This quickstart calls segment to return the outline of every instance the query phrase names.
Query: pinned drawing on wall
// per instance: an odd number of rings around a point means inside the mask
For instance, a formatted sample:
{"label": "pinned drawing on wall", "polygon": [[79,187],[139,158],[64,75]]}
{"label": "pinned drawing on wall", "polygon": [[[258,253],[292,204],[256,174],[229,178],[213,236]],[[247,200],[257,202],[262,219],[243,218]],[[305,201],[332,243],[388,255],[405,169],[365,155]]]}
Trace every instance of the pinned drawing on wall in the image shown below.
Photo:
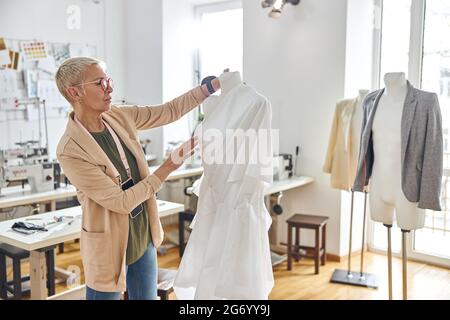
{"label": "pinned drawing on wall", "polygon": [[17,70],[19,69],[20,53],[16,51],[9,50],[9,54],[11,63],[9,65],[5,66],[10,69]]}
{"label": "pinned drawing on wall", "polygon": [[17,78],[17,74],[15,71],[11,70],[0,70],[0,99],[4,99],[13,98],[17,97],[18,93]]}
{"label": "pinned drawing on wall", "polygon": [[15,58],[9,53],[11,52],[7,47],[4,38],[0,37],[0,67],[3,68],[11,68],[12,65],[14,65],[14,61],[11,59]]}
{"label": "pinned drawing on wall", "polygon": [[14,70],[18,70],[19,68],[19,59],[20,55],[19,52],[10,50],[8,50],[9,59],[10,63],[6,65],[3,66],[3,67]]}
{"label": "pinned drawing on wall", "polygon": [[45,59],[40,60],[38,64],[38,68],[52,75],[56,73],[57,67],[56,69],[56,64],[55,60],[53,56],[49,56]]}
{"label": "pinned drawing on wall", "polygon": [[71,43],[70,46],[70,57],[74,57],[87,56],[95,57],[96,56],[96,52],[95,47],[90,46],[86,44],[79,44]]}
{"label": "pinned drawing on wall", "polygon": [[24,41],[22,42],[21,43],[22,51],[24,55],[24,59],[27,61],[34,61],[47,58],[47,51],[45,43],[42,41]]}
{"label": "pinned drawing on wall", "polygon": [[54,80],[38,80],[37,86],[37,90],[39,98],[45,99],[47,107],[61,107],[69,105],[60,93]]}
{"label": "pinned drawing on wall", "polygon": [[25,69],[24,72],[24,77],[27,89],[27,94],[28,98],[34,98],[38,96],[38,90],[39,70]]}
{"label": "pinned drawing on wall", "polygon": [[70,58],[70,53],[69,44],[53,44],[53,56],[55,60],[56,66],[57,67],[59,67],[65,60]]}
{"label": "pinned drawing on wall", "polygon": [[11,58],[10,60],[9,50],[5,49],[0,49],[0,66],[5,67],[7,65],[11,64]]}

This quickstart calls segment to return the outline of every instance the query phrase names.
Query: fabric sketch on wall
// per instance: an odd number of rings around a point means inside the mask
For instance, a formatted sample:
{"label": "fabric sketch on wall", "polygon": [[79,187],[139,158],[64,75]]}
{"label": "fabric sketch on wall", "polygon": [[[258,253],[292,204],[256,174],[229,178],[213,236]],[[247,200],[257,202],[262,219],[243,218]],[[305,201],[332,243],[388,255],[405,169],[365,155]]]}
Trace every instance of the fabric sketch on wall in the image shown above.
{"label": "fabric sketch on wall", "polygon": [[17,97],[18,92],[17,83],[17,74],[15,71],[11,70],[0,70],[0,98],[13,98]]}
{"label": "fabric sketch on wall", "polygon": [[54,44],[53,45],[53,56],[55,60],[56,66],[57,67],[59,67],[65,60],[70,58],[70,44],[64,44],[56,43]]}
{"label": "fabric sketch on wall", "polygon": [[24,77],[27,89],[27,94],[28,98],[34,98],[38,96],[38,88],[39,72],[38,70],[30,69],[25,69],[24,72]]}
{"label": "fabric sketch on wall", "polygon": [[22,43],[21,41],[22,52],[25,60],[28,61],[34,61],[47,58],[47,49],[45,43],[41,41],[23,41]]}

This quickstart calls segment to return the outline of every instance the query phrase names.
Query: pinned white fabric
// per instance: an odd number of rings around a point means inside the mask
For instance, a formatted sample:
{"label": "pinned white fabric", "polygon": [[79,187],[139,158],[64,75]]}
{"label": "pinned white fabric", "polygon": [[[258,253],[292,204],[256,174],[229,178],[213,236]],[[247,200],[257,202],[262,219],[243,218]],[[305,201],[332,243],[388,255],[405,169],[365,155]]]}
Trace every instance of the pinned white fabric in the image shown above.
{"label": "pinned white fabric", "polygon": [[[211,96],[204,102],[205,118],[198,132],[204,172],[199,185],[194,190],[199,196],[196,215],[191,225],[193,229],[186,247],[174,284],[174,289],[178,299],[267,299],[274,284],[268,235],[271,219],[264,202],[264,190],[272,181],[273,174],[272,163],[271,108],[269,101],[250,87],[242,83],[239,72],[229,72],[219,76],[222,92],[220,96]],[[244,133],[246,139],[216,139],[221,135],[229,138],[232,131],[238,135]],[[217,161],[211,161],[212,156]]]}

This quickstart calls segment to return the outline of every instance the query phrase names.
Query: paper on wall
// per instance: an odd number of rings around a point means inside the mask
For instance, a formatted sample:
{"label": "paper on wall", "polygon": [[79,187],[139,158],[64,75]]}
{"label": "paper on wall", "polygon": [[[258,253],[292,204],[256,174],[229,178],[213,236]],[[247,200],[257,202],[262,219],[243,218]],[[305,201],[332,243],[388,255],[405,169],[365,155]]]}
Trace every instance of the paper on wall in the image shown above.
{"label": "paper on wall", "polygon": [[70,44],[70,55],[71,57],[90,56],[95,56],[95,54],[91,48],[88,45],[84,44],[72,44],[74,43]]}
{"label": "paper on wall", "polygon": [[7,64],[7,68],[15,70],[18,70],[20,54],[18,53],[20,52],[9,50],[9,55],[11,62],[8,66]]}
{"label": "paper on wall", "polygon": [[22,43],[21,41],[22,52],[26,61],[34,61],[47,58],[47,51],[45,43],[42,41],[23,41]]}
{"label": "paper on wall", "polygon": [[9,65],[11,62],[9,54],[9,50],[5,49],[1,50],[0,51],[0,66],[2,66]]}
{"label": "paper on wall", "polygon": [[0,37],[0,50],[3,50],[7,49],[4,38]]}
{"label": "paper on wall", "polygon": [[11,70],[0,70],[0,99],[7,98],[13,98],[17,97],[18,93],[17,80],[17,74],[15,71]]}
{"label": "paper on wall", "polygon": [[50,56],[49,56],[45,59],[40,60],[38,64],[38,68],[49,73],[53,75],[56,71],[56,63],[54,57]]}
{"label": "paper on wall", "polygon": [[56,66],[57,67],[59,67],[66,59],[70,58],[70,53],[69,44],[53,44],[53,55],[55,60]]}
{"label": "paper on wall", "polygon": [[56,85],[55,81],[51,80],[38,80],[37,87],[39,97],[46,100],[46,107],[60,107],[67,106],[68,103],[63,97],[60,93]]}
{"label": "paper on wall", "polygon": [[33,98],[37,97],[38,91],[37,85],[39,78],[39,71],[37,70],[26,69],[25,71],[24,69],[24,77],[27,89],[27,94],[28,98]]}

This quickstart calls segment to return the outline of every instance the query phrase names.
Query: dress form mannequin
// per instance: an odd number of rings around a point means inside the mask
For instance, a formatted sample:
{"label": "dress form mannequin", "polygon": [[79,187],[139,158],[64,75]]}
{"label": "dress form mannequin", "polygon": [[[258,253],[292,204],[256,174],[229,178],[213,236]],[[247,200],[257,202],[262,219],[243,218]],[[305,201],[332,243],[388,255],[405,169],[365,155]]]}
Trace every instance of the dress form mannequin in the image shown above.
{"label": "dress form mannequin", "polygon": [[[370,90],[360,89],[358,93],[357,102],[355,108],[353,112],[351,124],[351,133],[354,147],[351,151],[353,155],[352,159],[357,159],[358,157],[360,141],[360,136],[362,124],[363,115],[362,104],[369,91]],[[349,254],[348,269],[350,275],[350,269],[351,263],[350,259],[352,250],[352,237],[353,215],[354,192],[352,190],[351,207],[350,227],[349,248]],[[362,276],[363,264],[364,239],[365,223],[366,203],[366,199],[365,197],[364,208],[363,236],[362,244],[361,265],[361,269],[360,276]],[[356,163],[352,165],[356,168]]]}
{"label": "dress form mannequin", "polygon": [[380,99],[372,128],[373,140],[373,148],[375,156],[372,177],[370,183],[370,189],[371,193],[370,200],[371,217],[373,221],[382,222],[388,229],[388,251],[389,285],[389,298],[392,299],[391,240],[391,228],[393,223],[395,210],[397,225],[401,228],[402,232],[403,276],[403,298],[406,299],[406,252],[405,247],[406,233],[423,227],[425,219],[425,210],[417,208],[417,203],[409,202],[404,195],[401,184],[401,122],[404,103],[407,92],[407,84],[404,73],[387,73],[384,78],[385,90]]}
{"label": "dress form mannequin", "polygon": [[[378,280],[376,276],[372,274],[364,272],[364,259],[365,237],[366,206],[367,202],[367,192],[364,192],[363,226],[361,251],[360,270],[359,271],[351,271],[352,246],[354,202],[355,192],[351,188],[351,205],[350,214],[348,264],[347,270],[340,269],[336,269],[333,273],[331,280],[332,283],[347,284],[371,288],[378,288]],[[350,168],[356,168],[359,150],[363,120],[363,104],[364,100],[369,93],[369,90],[364,89],[360,89],[356,98],[352,99],[355,103],[352,111],[352,115],[350,125],[350,134],[352,142],[351,147],[349,150],[350,155],[349,159],[351,159],[350,164]]]}
{"label": "dress form mannequin", "polygon": [[[359,89],[358,94],[356,108],[353,113],[352,122],[352,134],[355,147],[352,151],[354,155],[353,159],[357,159],[359,152],[360,138],[363,116],[363,111],[362,104],[365,98],[370,91],[366,89]],[[365,240],[366,210],[367,196],[367,192],[364,192],[364,198],[363,228],[362,239],[361,254],[360,269],[360,278],[368,278],[371,275],[363,273],[364,265],[364,256]],[[372,282],[372,287],[377,287],[374,283],[375,279]],[[365,280],[369,282],[369,279]],[[352,200],[352,206],[353,204],[353,199]],[[353,198],[353,193],[351,197]],[[351,250],[349,254],[350,256]]]}

